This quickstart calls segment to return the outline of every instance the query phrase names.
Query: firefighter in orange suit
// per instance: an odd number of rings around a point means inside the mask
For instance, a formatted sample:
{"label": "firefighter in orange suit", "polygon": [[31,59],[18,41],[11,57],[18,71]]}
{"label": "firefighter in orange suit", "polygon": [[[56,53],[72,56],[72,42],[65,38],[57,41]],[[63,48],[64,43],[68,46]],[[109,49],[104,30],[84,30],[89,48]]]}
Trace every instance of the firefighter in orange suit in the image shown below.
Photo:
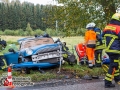
{"label": "firefighter in orange suit", "polygon": [[94,23],[91,23],[87,24],[86,28],[87,30],[85,34],[85,41],[86,49],[86,53],[88,60],[88,66],[89,68],[93,68],[93,67],[95,64],[94,55],[94,51],[96,44],[96,34],[94,30],[93,31],[94,25]]}

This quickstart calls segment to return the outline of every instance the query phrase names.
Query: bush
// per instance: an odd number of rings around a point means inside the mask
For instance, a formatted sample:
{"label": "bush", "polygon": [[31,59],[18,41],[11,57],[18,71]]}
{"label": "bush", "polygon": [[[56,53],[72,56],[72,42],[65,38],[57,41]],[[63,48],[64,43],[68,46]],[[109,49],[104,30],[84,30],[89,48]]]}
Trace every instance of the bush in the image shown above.
{"label": "bush", "polygon": [[39,29],[38,29],[34,31],[34,35],[41,35],[45,32]]}
{"label": "bush", "polygon": [[15,35],[14,30],[12,30],[6,29],[4,32],[5,35],[13,35],[14,36]]}
{"label": "bush", "polygon": [[4,32],[2,31],[0,31],[0,35],[4,35]]}
{"label": "bush", "polygon": [[46,33],[47,33],[51,36],[56,36],[57,35],[55,30],[48,28],[46,29]]}
{"label": "bush", "polygon": [[14,32],[16,36],[24,36],[24,30],[20,29],[16,30]]}
{"label": "bush", "polygon": [[86,31],[87,30],[83,28],[79,29],[81,28],[78,28],[76,33],[78,33],[76,34],[80,36],[84,36],[84,35]]}

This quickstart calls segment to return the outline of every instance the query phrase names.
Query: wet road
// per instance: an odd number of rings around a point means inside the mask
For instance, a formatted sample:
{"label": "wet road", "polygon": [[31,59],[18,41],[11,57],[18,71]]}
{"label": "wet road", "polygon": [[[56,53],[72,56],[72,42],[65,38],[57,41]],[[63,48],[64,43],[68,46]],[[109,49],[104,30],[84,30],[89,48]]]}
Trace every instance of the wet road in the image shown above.
{"label": "wet road", "polygon": [[120,90],[120,85],[117,85],[117,83],[115,88],[104,88],[104,82],[102,81],[99,82],[85,83],[76,84],[70,85],[55,86],[47,87],[49,86],[44,87],[46,86],[42,87],[40,87],[40,85],[29,86],[25,87],[17,87],[13,89],[12,89],[5,87],[0,87],[0,90]]}

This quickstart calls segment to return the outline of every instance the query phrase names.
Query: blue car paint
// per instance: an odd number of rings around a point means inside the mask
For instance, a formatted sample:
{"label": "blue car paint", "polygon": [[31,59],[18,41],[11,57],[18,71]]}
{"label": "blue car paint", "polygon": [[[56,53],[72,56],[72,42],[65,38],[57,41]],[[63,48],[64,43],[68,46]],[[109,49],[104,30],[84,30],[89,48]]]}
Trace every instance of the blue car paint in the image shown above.
{"label": "blue car paint", "polygon": [[26,38],[22,38],[17,40],[17,41],[19,44],[23,41],[31,39],[33,37],[29,37],[29,39],[27,36]]}
{"label": "blue car paint", "polygon": [[7,64],[7,65],[14,64],[18,64],[18,60],[19,54],[18,52],[12,53],[14,52],[7,52],[9,53],[5,53],[4,56],[6,60]]}
{"label": "blue car paint", "polygon": [[24,67],[31,68],[35,67],[42,68],[47,68],[52,66],[56,66],[60,64],[58,63],[54,64],[46,63],[39,63],[27,62],[23,62],[25,63],[16,64],[12,67],[15,68],[26,68]]}
{"label": "blue car paint", "polygon": [[[46,48],[50,48],[59,47],[59,45],[55,43],[56,44],[47,44],[46,46],[46,44],[33,47],[30,47],[30,49],[34,52],[30,55],[35,55],[38,51],[39,49],[39,51],[45,49]],[[23,49],[19,51],[22,55],[23,57],[27,56],[31,56],[27,54],[25,49]]]}

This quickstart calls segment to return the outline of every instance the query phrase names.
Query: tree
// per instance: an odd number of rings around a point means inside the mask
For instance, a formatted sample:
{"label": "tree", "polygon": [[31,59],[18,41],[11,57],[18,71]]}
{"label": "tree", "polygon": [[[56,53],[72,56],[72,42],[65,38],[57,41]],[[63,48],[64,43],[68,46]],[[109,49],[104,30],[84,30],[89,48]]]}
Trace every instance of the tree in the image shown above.
{"label": "tree", "polygon": [[27,32],[29,36],[32,35],[33,30],[32,29],[30,25],[30,23],[28,23],[26,29]]}
{"label": "tree", "polygon": [[1,0],[1,2],[6,3],[10,3],[10,1],[8,0]]}
{"label": "tree", "polygon": [[[62,3],[64,8],[61,8],[64,13],[64,14],[62,13],[63,16],[61,18],[63,19],[62,22],[65,22],[66,26],[66,31],[71,30],[69,29],[74,30],[75,33],[77,28],[82,28],[84,27],[85,29],[85,25],[90,22],[95,22],[101,29],[104,28],[105,25],[110,21],[111,17],[115,12],[116,9],[119,4],[119,2],[120,0],[55,0],[59,2],[57,3]],[[60,17],[62,15],[60,14],[59,14],[58,10],[56,10],[57,14],[56,12],[56,17]],[[57,9],[59,9],[58,7]]]}

